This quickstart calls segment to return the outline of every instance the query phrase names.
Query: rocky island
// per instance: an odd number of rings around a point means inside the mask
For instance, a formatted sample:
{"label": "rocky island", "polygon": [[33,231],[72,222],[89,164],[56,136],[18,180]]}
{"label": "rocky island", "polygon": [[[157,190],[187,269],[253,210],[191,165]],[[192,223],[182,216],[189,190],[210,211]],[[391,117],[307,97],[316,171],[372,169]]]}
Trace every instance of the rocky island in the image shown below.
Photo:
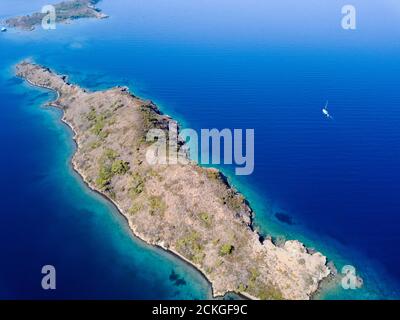
{"label": "rocky island", "polygon": [[103,91],[91,92],[69,83],[66,77],[57,74],[47,68],[25,60],[16,66],[16,74],[35,86],[57,91],[57,99],[49,104],[63,111],[63,121],[72,128],[77,148],[72,160],[73,166],[90,188],[102,194],[116,205],[135,235],[144,241],[175,254],[201,271],[211,284],[214,296],[220,296],[230,292],[235,292],[252,299],[310,299],[317,291],[321,281],[331,274],[326,257],[320,253],[309,250],[297,240],[290,240],[277,245],[270,238],[264,239],[253,228],[253,212],[241,194],[231,187],[223,175],[215,169],[205,168],[193,163],[168,165],[147,163],[145,154],[149,147],[145,134],[152,128],[167,130],[171,118],[161,113],[156,105],[133,95],[126,87],[116,87]]}
{"label": "rocky island", "polygon": [[[64,23],[73,20],[84,18],[94,18],[101,19],[109,17],[101,12],[102,11],[94,6],[102,0],[69,0],[54,5],[56,13],[56,23]],[[47,13],[37,12],[30,15],[20,16],[15,17],[7,19],[5,21],[6,26],[12,28],[16,28],[27,31],[31,31],[35,29],[36,26],[41,25],[43,19]]]}

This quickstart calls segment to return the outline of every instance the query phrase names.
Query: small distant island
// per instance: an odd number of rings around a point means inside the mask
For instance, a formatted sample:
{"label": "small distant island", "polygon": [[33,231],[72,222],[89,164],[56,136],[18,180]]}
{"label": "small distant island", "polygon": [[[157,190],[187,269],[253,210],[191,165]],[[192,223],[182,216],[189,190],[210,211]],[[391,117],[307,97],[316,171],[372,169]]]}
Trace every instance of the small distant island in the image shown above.
{"label": "small distant island", "polygon": [[[71,0],[69,1],[64,1],[60,3],[54,5],[56,13],[56,22],[61,23],[65,23],[69,21],[84,18],[92,18],[101,19],[109,17],[105,14],[99,9],[94,6],[102,0]],[[26,31],[31,31],[35,29],[35,27],[41,25],[43,19],[46,15],[46,13],[36,12],[29,15],[13,17],[5,20],[5,25],[10,28],[17,28]]]}
{"label": "small distant island", "polygon": [[147,163],[145,154],[151,144],[146,141],[146,134],[151,129],[167,130],[171,118],[161,113],[156,105],[133,95],[126,87],[116,87],[104,91],[90,92],[68,82],[66,76],[59,75],[47,68],[25,60],[16,66],[16,74],[33,85],[57,92],[58,98],[49,104],[63,111],[63,121],[72,128],[77,148],[72,160],[73,166],[90,188],[100,193],[115,204],[135,235],[144,241],[173,253],[199,270],[211,284],[214,296],[221,296],[232,291],[252,299],[310,299],[318,290],[321,282],[333,273],[328,266],[326,256],[307,248],[297,240],[284,241],[277,245],[269,238],[264,239],[254,229],[253,220],[254,214],[244,197],[228,183],[226,178],[216,169],[201,167],[195,163],[168,165]]}

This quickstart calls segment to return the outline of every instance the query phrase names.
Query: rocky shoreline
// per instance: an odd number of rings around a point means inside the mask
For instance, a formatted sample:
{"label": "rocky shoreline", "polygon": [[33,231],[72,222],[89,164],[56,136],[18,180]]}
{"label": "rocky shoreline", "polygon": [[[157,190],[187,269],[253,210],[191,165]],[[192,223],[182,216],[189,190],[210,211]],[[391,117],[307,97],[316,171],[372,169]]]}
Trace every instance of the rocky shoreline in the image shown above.
{"label": "rocky shoreline", "polygon": [[72,160],[72,166],[90,188],[104,196],[116,206],[118,210],[126,219],[132,232],[140,239],[174,254],[201,272],[211,285],[213,296],[222,296],[229,292],[234,292],[251,299],[310,299],[317,291],[321,282],[331,274],[326,257],[317,252],[310,253],[299,241],[287,241],[278,247],[270,239],[260,240],[260,235],[252,229],[253,212],[241,195],[229,186],[218,170],[201,168],[195,164],[183,165],[160,165],[150,166],[144,162],[145,151],[149,147],[143,139],[147,129],[154,128],[164,128],[167,121],[172,120],[161,114],[154,105],[134,96],[125,88],[118,87],[99,92],[88,92],[67,82],[65,77],[57,75],[47,68],[28,62],[22,62],[16,66],[16,74],[35,86],[42,87],[57,92],[57,99],[49,104],[63,110],[62,121],[72,129],[77,148]]}

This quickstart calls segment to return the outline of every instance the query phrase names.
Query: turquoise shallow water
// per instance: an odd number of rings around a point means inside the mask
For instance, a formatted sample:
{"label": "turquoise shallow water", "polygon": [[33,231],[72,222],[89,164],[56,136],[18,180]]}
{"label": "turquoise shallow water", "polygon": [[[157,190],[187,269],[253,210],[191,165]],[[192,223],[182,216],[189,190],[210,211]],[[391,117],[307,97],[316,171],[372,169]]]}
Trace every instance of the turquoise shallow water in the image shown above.
{"label": "turquoise shallow water", "polygon": [[[1,159],[1,251],[0,297],[43,298],[207,298],[211,289],[199,274],[178,260],[133,238],[123,220],[107,202],[87,189],[68,165],[74,148],[69,130],[59,122],[60,112],[40,107],[52,94],[26,86],[12,75],[12,65],[27,57],[70,76],[70,81],[92,90],[127,84],[136,95],[156,101],[163,111],[177,118],[184,126],[195,128],[256,128],[256,171],[249,177],[234,177],[232,166],[221,167],[236,187],[246,195],[256,213],[256,223],[262,232],[291,239],[299,239],[323,252],[340,267],[345,264],[354,264],[366,282],[362,290],[346,291],[338,287],[320,294],[320,298],[398,298],[400,276],[398,272],[398,211],[399,171],[396,164],[400,154],[398,95],[399,49],[398,6],[393,0],[366,4],[358,0],[360,31],[345,34],[340,28],[340,1],[332,1],[326,5],[318,5],[318,1],[283,1],[266,4],[260,1],[198,2],[176,1],[103,1],[101,6],[112,18],[103,21],[81,20],[69,25],[59,25],[55,32],[39,30],[32,33],[9,32],[0,36],[0,100],[3,111],[0,115]],[[50,294],[40,290],[40,266],[49,263],[58,266],[59,289]],[[30,2],[5,0],[0,5],[0,17],[36,10],[46,1],[35,0]],[[327,123],[321,116],[320,107],[328,98],[331,102],[336,121]],[[287,213],[295,223],[289,225],[276,218],[276,211]],[[375,14],[374,8],[380,4],[382,17]]]}

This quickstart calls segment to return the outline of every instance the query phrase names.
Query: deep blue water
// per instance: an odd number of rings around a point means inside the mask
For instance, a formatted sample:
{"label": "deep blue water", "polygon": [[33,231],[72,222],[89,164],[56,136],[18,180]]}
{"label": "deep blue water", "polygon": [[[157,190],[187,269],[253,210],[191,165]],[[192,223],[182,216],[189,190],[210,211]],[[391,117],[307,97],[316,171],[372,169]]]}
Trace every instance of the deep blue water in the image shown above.
{"label": "deep blue water", "polygon": [[[70,76],[70,80],[92,90],[127,84],[136,95],[155,100],[164,111],[191,128],[255,128],[256,135],[254,175],[235,178],[232,167],[221,167],[235,185],[247,196],[256,212],[256,223],[263,232],[299,239],[323,252],[340,267],[347,263],[355,265],[365,281],[364,289],[352,291],[336,288],[323,294],[324,298],[391,298],[399,296],[400,282],[399,228],[400,154],[400,90],[400,6],[394,1],[353,1],[358,10],[358,30],[345,32],[340,26],[342,2],[335,0],[323,5],[317,0],[264,2],[259,0],[187,1],[152,1],[104,0],[101,6],[112,18],[102,21],[83,20],[69,25],[61,25],[53,32],[38,30],[32,33],[11,32],[0,35],[0,131],[2,156],[0,162],[1,189],[0,242],[0,297],[165,298],[204,298],[209,296],[209,287],[201,276],[174,258],[131,237],[123,220],[111,206],[98,196],[87,190],[68,165],[74,147],[69,130],[59,123],[60,112],[40,106],[52,96],[44,91],[31,88],[12,76],[12,65],[26,56]],[[29,2],[5,0],[0,5],[0,17],[36,10],[47,1],[36,0]],[[49,294],[40,289],[40,267],[45,264],[54,264],[58,272],[58,290]],[[323,119],[320,109],[328,99],[334,121]],[[174,272],[186,281],[183,285],[173,279]],[[283,212],[288,219],[277,219],[276,212]]]}

